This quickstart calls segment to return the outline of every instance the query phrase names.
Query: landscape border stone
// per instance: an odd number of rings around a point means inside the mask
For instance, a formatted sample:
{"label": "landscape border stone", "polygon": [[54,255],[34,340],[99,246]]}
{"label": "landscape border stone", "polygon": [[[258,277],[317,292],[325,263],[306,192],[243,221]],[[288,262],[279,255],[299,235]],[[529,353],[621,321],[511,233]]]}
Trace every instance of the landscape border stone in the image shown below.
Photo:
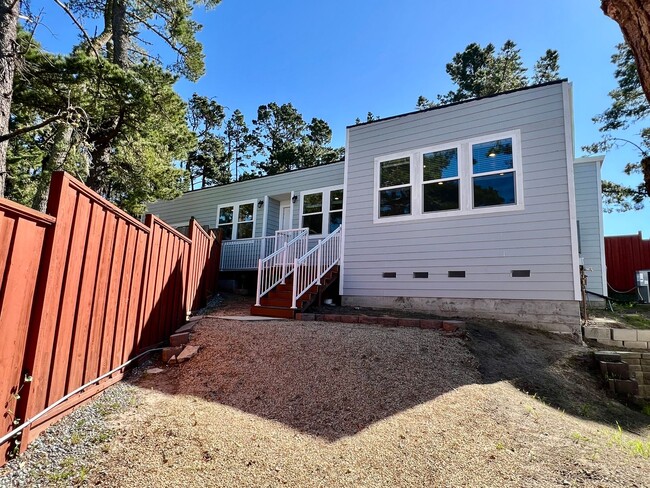
{"label": "landscape border stone", "polygon": [[296,313],[296,320],[303,321],[314,321],[335,322],[357,324],[355,323],[379,325],[387,327],[400,327],[442,330],[451,333],[462,332],[465,327],[465,322],[460,320],[419,319],[415,318],[394,317],[385,315],[381,316],[342,314],[326,314],[304,313]]}

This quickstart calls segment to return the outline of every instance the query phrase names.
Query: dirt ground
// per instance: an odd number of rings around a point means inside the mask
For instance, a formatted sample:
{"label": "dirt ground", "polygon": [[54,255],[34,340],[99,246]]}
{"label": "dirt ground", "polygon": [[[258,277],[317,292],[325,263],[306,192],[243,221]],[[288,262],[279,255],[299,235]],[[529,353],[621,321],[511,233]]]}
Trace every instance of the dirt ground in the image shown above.
{"label": "dirt ground", "polygon": [[409,487],[422,486],[541,486],[650,487],[650,418],[607,397],[595,374],[588,369],[587,349],[558,336],[498,324],[480,323],[468,325],[469,339],[448,337],[438,331],[345,324],[289,321],[239,322],[213,318],[221,314],[245,315],[250,302],[233,296],[199,323],[191,341],[202,349],[191,361],[136,380],[138,406],[128,409],[116,419],[117,435],[88,477],[89,485],[133,487],[221,486],[226,487],[289,486]]}

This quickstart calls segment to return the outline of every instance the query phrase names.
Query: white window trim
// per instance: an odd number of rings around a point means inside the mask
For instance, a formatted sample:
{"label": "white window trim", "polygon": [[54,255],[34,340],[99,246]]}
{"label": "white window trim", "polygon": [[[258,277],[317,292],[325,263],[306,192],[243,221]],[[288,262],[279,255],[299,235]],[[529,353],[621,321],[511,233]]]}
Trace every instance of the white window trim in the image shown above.
{"label": "white window trim", "polygon": [[253,227],[252,238],[255,238],[257,215],[258,208],[257,207],[258,200],[247,200],[230,203],[227,203],[218,205],[217,212],[216,223],[216,227],[219,228],[219,217],[221,209],[227,207],[233,207],[233,219],[232,226],[233,224],[232,240],[244,240],[250,238],[241,239],[237,239],[237,227],[239,223],[238,218],[239,206],[247,204],[253,204],[253,221],[252,219]]}
{"label": "white window trim", "polygon": [[[473,216],[484,214],[494,214],[521,211],[525,209],[520,130],[516,130],[491,134],[483,136],[455,141],[377,157],[374,160],[374,172],[373,223],[378,224],[427,219]],[[507,138],[512,138],[513,168],[515,175],[515,187],[516,203],[514,204],[473,208],[473,177],[487,176],[492,173],[484,173],[473,175],[471,162],[472,158],[472,145]],[[458,166],[460,199],[460,209],[423,213],[423,199],[422,156],[426,153],[445,150],[457,147],[458,155]],[[380,167],[381,162],[410,157],[411,163],[410,171],[411,183],[411,213],[406,215],[379,217]]]}
{"label": "white window trim", "polygon": [[[331,192],[336,190],[344,190],[343,185],[337,185],[335,186],[325,187],[301,192],[300,195],[299,222],[299,227],[302,227],[304,200],[304,196],[312,194],[321,193],[323,194],[322,203],[322,212],[323,218],[321,231],[324,229],[329,229],[330,198]],[[323,237],[329,234],[326,232],[322,232],[319,234],[309,234],[309,238]],[[345,206],[346,192],[343,191],[343,207],[340,213]],[[316,214],[314,213],[309,215]]]}

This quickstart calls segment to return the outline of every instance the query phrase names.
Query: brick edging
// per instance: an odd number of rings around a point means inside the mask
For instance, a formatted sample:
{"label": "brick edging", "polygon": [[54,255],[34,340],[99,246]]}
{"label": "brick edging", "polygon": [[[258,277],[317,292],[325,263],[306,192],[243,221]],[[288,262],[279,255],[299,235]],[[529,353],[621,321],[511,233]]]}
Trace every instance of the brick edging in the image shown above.
{"label": "brick edging", "polygon": [[457,332],[463,330],[466,322],[458,320],[417,319],[415,318],[405,318],[386,316],[353,315],[335,314],[296,313],[296,320],[309,321],[318,321],[348,323],[371,324],[379,325],[389,327],[404,327],[442,330],[446,332]]}

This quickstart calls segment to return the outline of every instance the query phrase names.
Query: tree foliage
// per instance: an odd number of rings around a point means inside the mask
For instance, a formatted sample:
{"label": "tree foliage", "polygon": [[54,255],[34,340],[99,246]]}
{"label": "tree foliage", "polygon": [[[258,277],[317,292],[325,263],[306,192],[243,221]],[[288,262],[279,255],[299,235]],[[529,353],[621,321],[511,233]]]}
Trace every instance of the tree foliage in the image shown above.
{"label": "tree foliage", "polygon": [[419,97],[416,104],[417,109],[425,109],[444,104],[459,102],[464,100],[492,95],[506,91],[521,88],[533,83],[545,82],[559,79],[559,57],[558,52],[550,49],[535,63],[533,76],[530,81],[527,76],[527,71],[520,56],[520,50],[513,41],[507,40],[497,52],[495,45],[490,43],[483,47],[476,43],[469,44],[464,51],[455,54],[451,62],[446,65],[446,71],[457,88],[443,95],[437,95],[436,100],[430,100],[424,96]]}
{"label": "tree foliage", "polygon": [[582,148],[589,153],[605,152],[623,145],[631,145],[635,148],[638,159],[627,163],[622,171],[629,175],[642,175],[643,180],[639,185],[628,186],[605,181],[603,185],[603,194],[606,211],[624,211],[643,208],[644,202],[650,194],[650,127],[638,127],[650,113],[650,104],[643,91],[638,74],[634,55],[627,44],[621,43],[616,46],[616,50],[611,59],[615,66],[614,75],[618,86],[609,93],[611,104],[603,113],[592,118],[599,126],[603,138],[598,142]]}
{"label": "tree foliage", "polygon": [[[26,42],[24,66],[15,80],[12,129],[62,113],[70,114],[55,124],[24,133],[10,142],[10,197],[42,208],[43,198],[38,198],[37,188],[46,188],[52,170],[65,169],[84,181],[92,188],[135,215],[142,211],[147,200],[174,197],[185,187],[184,172],[174,168],[173,161],[183,157],[194,141],[184,119],[185,104],[172,88],[176,78],[158,65],[148,62],[139,63],[127,71],[78,49],[68,56],[48,54],[26,36],[21,36],[21,42]],[[23,172],[31,165],[28,178]],[[24,201],[31,196],[32,202]]]}
{"label": "tree foliage", "polygon": [[274,102],[258,107],[257,117],[253,122],[254,127],[251,140],[257,159],[254,164],[260,174],[275,174],[294,169],[300,169],[336,161],[340,158],[341,150],[334,149],[328,146],[331,141],[332,132],[328,124],[323,119],[313,118],[310,123],[306,123],[301,115],[291,103],[279,105]]}

